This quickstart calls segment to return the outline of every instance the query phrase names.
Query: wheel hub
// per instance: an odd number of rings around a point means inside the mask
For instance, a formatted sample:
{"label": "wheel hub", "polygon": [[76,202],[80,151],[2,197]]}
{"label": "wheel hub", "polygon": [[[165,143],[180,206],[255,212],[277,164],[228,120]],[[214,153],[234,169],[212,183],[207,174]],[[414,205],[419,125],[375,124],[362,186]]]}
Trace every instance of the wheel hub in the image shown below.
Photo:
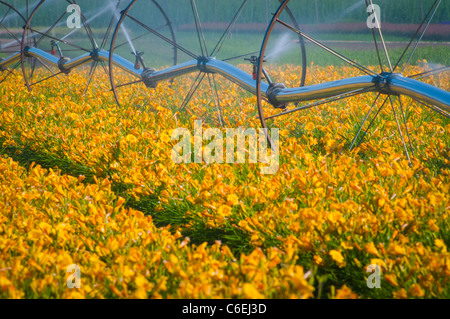
{"label": "wheel hub", "polygon": [[390,84],[393,78],[404,77],[401,73],[381,72],[378,76],[374,78],[374,83],[376,84],[378,92],[379,92],[385,95],[390,95],[394,94],[395,95],[390,88]]}

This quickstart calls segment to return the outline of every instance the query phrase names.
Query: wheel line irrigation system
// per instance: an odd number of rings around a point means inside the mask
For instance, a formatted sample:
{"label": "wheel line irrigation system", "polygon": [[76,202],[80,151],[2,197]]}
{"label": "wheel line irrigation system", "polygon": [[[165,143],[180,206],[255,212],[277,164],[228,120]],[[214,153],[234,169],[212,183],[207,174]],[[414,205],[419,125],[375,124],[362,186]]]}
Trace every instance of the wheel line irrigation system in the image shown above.
{"label": "wheel line irrigation system", "polygon": [[[381,28],[372,29],[374,41],[380,67],[379,74],[373,71],[329,47],[322,42],[303,32],[293,13],[289,9],[289,1],[279,1],[279,5],[267,27],[260,51],[247,58],[253,65],[253,74],[249,74],[224,60],[215,59],[214,55],[219,51],[235,25],[238,18],[248,1],[244,0],[213,50],[208,52],[195,0],[190,0],[201,53],[196,55],[177,42],[170,18],[156,0],[149,1],[164,19],[168,30],[165,35],[133,16],[129,11],[140,1],[132,0],[121,12],[119,8],[124,1],[111,4],[112,18],[100,46],[95,40],[87,19],[80,13],[82,27],[93,47],[88,49],[72,44],[64,38],[52,37],[50,31],[63,21],[61,17],[46,30],[36,30],[33,26],[33,19],[46,1],[42,0],[36,5],[27,3],[26,14],[21,14],[24,10],[18,10],[5,1],[0,1],[6,12],[0,23],[14,45],[1,46],[10,55],[0,60],[0,70],[6,75],[2,82],[11,73],[10,69],[20,65],[28,88],[32,90],[34,85],[61,74],[69,74],[75,69],[88,64],[92,64],[88,85],[92,78],[93,69],[100,63],[108,73],[116,101],[120,103],[118,87],[140,83],[144,83],[147,88],[152,89],[160,82],[191,73],[199,73],[182,105],[183,109],[203,79],[207,77],[211,85],[215,85],[214,75],[218,74],[249,92],[256,95],[258,112],[262,127],[267,128],[267,122],[277,117],[286,116],[319,105],[369,92],[377,92],[377,97],[353,141],[351,148],[362,141],[362,130],[377,102],[384,100],[382,107],[387,104],[393,105],[393,97],[404,95],[410,97],[443,116],[450,117],[450,92],[425,83],[419,80],[425,77],[449,71],[448,65],[443,67],[409,77],[402,75],[440,4],[439,0],[434,1],[399,61],[395,64],[391,62]],[[274,33],[274,28],[284,28],[298,37],[298,48],[303,58],[302,63],[301,86],[290,88],[281,83],[272,82],[265,66],[269,42]],[[339,59],[361,71],[362,75],[324,83],[304,86],[306,72],[305,41],[309,42]],[[146,33],[151,34],[173,48],[173,66],[158,71],[146,65],[141,53],[136,50],[132,39],[128,33],[124,23],[134,23],[141,27]],[[127,39],[137,62],[132,62],[115,53],[119,35]],[[5,26],[9,14],[24,20],[24,25],[21,39]],[[37,81],[32,78],[37,61],[48,69],[52,67],[59,71]],[[65,58],[57,43],[67,44],[85,53],[71,59]],[[119,85],[115,79],[116,69],[125,70],[136,81]],[[39,46],[43,38],[52,41],[52,49],[50,53]],[[396,72],[402,59],[407,57],[407,49],[413,50],[402,71]],[[280,109],[280,113],[268,117],[266,111],[267,105]],[[190,56],[191,60],[177,64],[177,57],[180,52]],[[408,148],[402,135],[405,152],[410,160]],[[381,61],[382,57],[388,62],[386,68]],[[401,105],[405,127],[407,131],[405,115]],[[105,47],[111,34],[109,50]],[[66,3],[77,5],[77,1],[73,0]],[[367,0],[366,5],[373,5],[372,0]],[[398,120],[396,116],[399,132],[402,134]],[[18,52],[11,52],[12,48],[17,48]],[[296,107],[287,109],[288,104]],[[218,112],[222,106],[217,105]]]}

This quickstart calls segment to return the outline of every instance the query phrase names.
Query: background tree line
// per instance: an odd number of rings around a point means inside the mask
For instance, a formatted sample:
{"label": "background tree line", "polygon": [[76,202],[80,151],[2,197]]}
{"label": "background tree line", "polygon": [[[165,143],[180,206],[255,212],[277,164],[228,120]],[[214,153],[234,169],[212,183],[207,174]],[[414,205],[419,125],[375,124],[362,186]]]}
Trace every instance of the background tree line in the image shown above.
{"label": "background tree line", "polygon": [[[338,22],[364,22],[367,18],[365,0],[291,0],[289,6],[301,24],[318,24]],[[429,10],[433,0],[377,0],[373,2],[381,6],[381,21],[402,24],[419,23]],[[202,22],[229,22],[244,0],[196,0],[197,8]],[[279,4],[277,0],[249,0],[239,19],[239,23],[268,23]],[[189,0],[157,0],[175,25],[188,24],[193,23],[193,19],[191,5]],[[47,0],[45,8],[47,12],[40,12],[34,21],[35,25],[48,25],[63,12],[67,5],[66,0]],[[88,19],[90,14],[97,12],[105,6],[116,4],[117,0],[77,0]],[[432,23],[450,23],[450,1],[442,1]],[[106,26],[111,18],[110,11],[106,14],[100,15],[92,24],[96,27]],[[148,7],[148,3],[152,0],[141,0],[136,3],[137,8],[142,7],[143,12]],[[21,0],[8,1],[18,8],[23,8],[27,1]],[[122,0],[121,9],[125,8],[130,0]],[[152,12],[144,12],[149,20],[158,15],[152,16]],[[37,0],[29,0],[31,4],[37,3]]]}

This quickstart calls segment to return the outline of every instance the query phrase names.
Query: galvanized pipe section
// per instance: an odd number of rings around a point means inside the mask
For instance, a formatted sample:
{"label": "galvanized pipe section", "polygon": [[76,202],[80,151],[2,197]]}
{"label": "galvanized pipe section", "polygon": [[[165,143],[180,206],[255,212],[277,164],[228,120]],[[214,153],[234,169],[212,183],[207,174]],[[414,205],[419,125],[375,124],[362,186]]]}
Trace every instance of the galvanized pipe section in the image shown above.
{"label": "galvanized pipe section", "polygon": [[[416,80],[404,77],[399,74],[391,74],[391,75],[375,77],[371,76],[362,76],[302,87],[279,89],[271,94],[270,99],[279,104],[329,98],[338,95],[354,92],[355,90],[374,91],[390,94],[403,94],[430,104],[450,113],[450,92],[438,88]],[[256,94],[256,82],[251,75],[232,65],[214,58],[204,58],[200,60],[193,60],[162,70],[146,75],[145,79],[155,83],[198,71],[219,74],[252,94]],[[95,51],[62,63],[59,58],[40,49],[32,47],[26,49],[26,54],[31,57],[36,57],[49,64],[68,70],[96,61],[109,61],[109,52],[104,50]],[[117,55],[113,55],[113,63],[130,74],[138,78],[142,78],[143,69],[136,70],[133,63]],[[0,69],[5,69],[9,66],[20,61],[20,53],[16,53],[0,62]],[[268,83],[261,82],[261,91],[266,99],[269,88]]]}
{"label": "galvanized pipe section", "polygon": [[87,53],[73,59],[71,59],[64,63],[63,64],[64,69],[68,70],[76,68],[94,61],[94,60],[90,53]]}
{"label": "galvanized pipe section", "polygon": [[388,89],[396,94],[401,94],[406,95],[411,97],[433,105],[450,114],[450,92],[446,91],[420,81],[404,77],[400,75],[395,75],[390,78],[388,82]]}
{"label": "galvanized pipe section", "polygon": [[[208,72],[217,73],[221,75],[239,86],[244,89],[253,94],[256,94],[256,80],[253,80],[251,75],[232,65],[222,61],[217,60],[212,58],[208,60],[205,64],[205,70]],[[269,88],[269,85],[263,81],[261,84],[262,91],[266,93]]]}
{"label": "galvanized pipe section", "polygon": [[[33,57],[38,58],[47,63],[53,65],[58,66],[59,58],[55,56],[40,49],[32,47],[26,47],[25,50],[25,54],[30,57]],[[20,54],[19,56],[19,61],[20,59]]]}
{"label": "galvanized pipe section", "polygon": [[[62,65],[65,70],[70,70],[95,61],[100,61],[109,62],[109,52],[104,50],[100,50],[95,52],[83,54],[82,56],[66,61]],[[25,48],[26,56],[38,58],[44,62],[53,66],[58,67],[61,59],[38,48],[32,47],[30,48]],[[142,69],[136,70],[133,63],[117,55],[113,55],[113,63],[119,67],[137,77],[140,77],[143,71]],[[3,70],[20,61],[20,52],[18,52],[0,61],[0,70]]]}
{"label": "galvanized pipe section", "polygon": [[[119,67],[131,74],[137,77],[140,77],[143,71],[144,70],[140,69],[136,70],[133,63],[122,57],[118,55],[114,54],[112,58],[114,64]],[[99,51],[98,52],[98,58],[104,62],[108,62],[109,60],[109,51],[101,50]]]}
{"label": "galvanized pipe section", "polygon": [[146,77],[145,79],[149,79],[152,82],[158,82],[172,79],[176,77],[184,75],[195,72],[200,70],[197,60],[191,60],[163,70],[157,71]]}
{"label": "galvanized pipe section", "polygon": [[[356,90],[363,89],[367,91],[376,91],[378,86],[378,85],[372,76],[362,76],[358,77],[350,78],[320,84],[303,87],[282,89],[275,93],[273,97],[278,103],[300,102],[310,100],[323,99],[343,94],[351,93]],[[261,87],[262,91],[263,87]]]}
{"label": "galvanized pipe section", "polygon": [[20,61],[20,52],[18,52],[2,60],[0,60],[0,70],[5,70],[10,66]]}

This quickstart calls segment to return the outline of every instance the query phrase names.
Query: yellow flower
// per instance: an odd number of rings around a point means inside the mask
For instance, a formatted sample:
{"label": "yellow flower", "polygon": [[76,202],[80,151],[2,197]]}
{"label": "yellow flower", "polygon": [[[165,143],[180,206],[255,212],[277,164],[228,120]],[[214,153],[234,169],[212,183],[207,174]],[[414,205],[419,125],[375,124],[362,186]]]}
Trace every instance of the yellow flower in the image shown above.
{"label": "yellow flower", "polygon": [[42,234],[42,232],[35,229],[34,229],[29,233],[28,234],[28,239],[33,240],[37,240]]}
{"label": "yellow flower", "polygon": [[447,248],[443,240],[441,239],[435,239],[434,242],[435,245],[442,253],[446,253],[447,252]]}
{"label": "yellow flower", "polygon": [[346,242],[341,242],[341,247],[344,249],[348,250],[352,250],[353,248],[352,244],[350,243],[352,242],[348,242],[348,241]]}
{"label": "yellow flower", "polygon": [[134,296],[137,299],[147,299],[148,297],[146,289],[142,288],[139,288],[135,291]]}
{"label": "yellow flower", "polygon": [[397,287],[398,285],[397,281],[396,276],[395,274],[386,274],[384,277],[385,280],[389,282],[392,286]]}
{"label": "yellow flower", "polygon": [[67,298],[70,299],[83,299],[87,298],[85,296],[82,292],[80,292],[76,289],[71,289],[69,294]]}
{"label": "yellow flower", "polygon": [[419,297],[419,298],[424,296],[425,295],[425,291],[422,289],[420,285],[416,284],[412,284],[409,290],[408,291],[409,295],[415,297]]}
{"label": "yellow flower", "polygon": [[340,251],[336,250],[331,250],[329,253],[332,258],[337,264],[340,268],[344,267],[346,265],[345,260],[343,256]]}
{"label": "yellow flower", "polygon": [[264,297],[253,285],[249,283],[245,283],[243,286],[243,288],[244,294],[246,299],[263,299]]}
{"label": "yellow flower", "polygon": [[388,252],[390,255],[397,256],[401,256],[406,254],[406,249],[398,244],[396,243],[391,243],[388,248]]}
{"label": "yellow flower", "polygon": [[439,231],[439,227],[436,223],[436,220],[432,219],[430,221],[429,219],[427,223],[430,229],[431,230],[437,232]]}
{"label": "yellow flower", "polygon": [[401,289],[395,292],[393,292],[393,297],[396,299],[406,299],[408,298],[407,293],[405,289],[401,288]]}
{"label": "yellow flower", "polygon": [[379,267],[385,270],[387,269],[386,263],[383,260],[375,258],[373,259],[371,259],[370,262],[371,264],[381,266]]}
{"label": "yellow flower", "polygon": [[219,207],[217,211],[218,215],[221,216],[226,217],[230,215],[231,213],[231,207],[227,205],[223,205]]}
{"label": "yellow flower", "polygon": [[323,260],[319,255],[315,255],[314,257],[314,261],[317,265],[322,266],[324,265],[324,261]]}
{"label": "yellow flower", "polygon": [[311,122],[308,122],[306,126],[305,127],[305,128],[307,131],[311,131],[315,128],[315,124]]}
{"label": "yellow flower", "polygon": [[168,143],[171,142],[171,138],[170,137],[167,133],[163,133],[162,135],[161,133],[161,139],[164,143]]}
{"label": "yellow flower", "polygon": [[366,252],[367,251],[369,253],[378,257],[380,257],[379,253],[373,242],[371,242],[365,245]]}
{"label": "yellow flower", "polygon": [[238,226],[244,229],[249,232],[253,232],[253,230],[249,225],[247,221],[243,220],[241,220],[240,222],[239,220]]}
{"label": "yellow flower", "polygon": [[132,135],[133,134],[128,134],[125,138],[126,141],[131,143],[135,143],[137,140],[136,136]]}
{"label": "yellow flower", "polygon": [[352,292],[352,290],[344,284],[341,289],[338,290],[334,299],[357,299],[358,297],[358,295],[356,293]]}
{"label": "yellow flower", "polygon": [[138,288],[142,287],[146,287],[144,286],[148,285],[148,282],[146,278],[142,276],[137,276],[135,279],[135,283]]}
{"label": "yellow flower", "polygon": [[7,278],[4,276],[0,276],[0,288],[9,288],[7,287],[12,286],[12,282]]}
{"label": "yellow flower", "polygon": [[239,203],[239,199],[237,195],[235,194],[231,194],[227,196],[227,205],[231,206],[236,205]]}

